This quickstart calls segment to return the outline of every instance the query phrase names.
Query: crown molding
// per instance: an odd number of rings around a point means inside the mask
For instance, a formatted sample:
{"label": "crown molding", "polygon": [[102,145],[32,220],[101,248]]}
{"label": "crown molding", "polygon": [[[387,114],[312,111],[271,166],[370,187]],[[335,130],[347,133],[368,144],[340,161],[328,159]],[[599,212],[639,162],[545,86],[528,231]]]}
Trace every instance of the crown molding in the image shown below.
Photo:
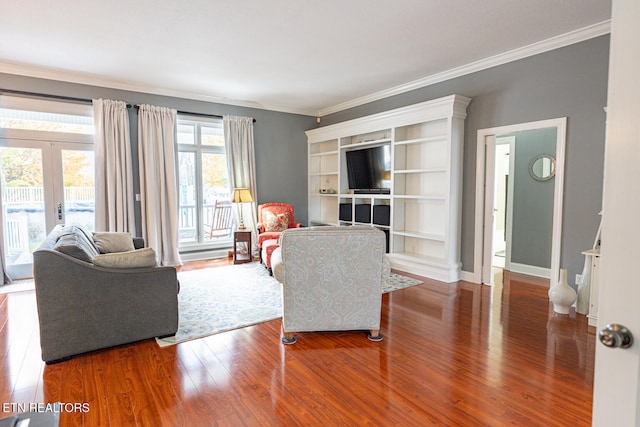
{"label": "crown molding", "polygon": [[308,142],[313,143],[342,137],[346,135],[361,134],[376,131],[386,128],[393,128],[426,121],[436,120],[449,117],[462,119],[466,119],[466,108],[472,99],[455,94],[444,97],[386,111],[306,131]]}
{"label": "crown molding", "polygon": [[322,117],[334,113],[407,92],[466,75],[553,50],[603,35],[610,33],[611,29],[611,20],[607,20],[583,28],[496,55],[474,62],[394,87],[319,110],[317,116]]}
{"label": "crown molding", "polygon": [[100,87],[165,96],[244,107],[272,111],[303,115],[317,117],[317,111],[292,108],[286,106],[261,104],[257,102],[237,100],[216,96],[171,89],[154,87],[138,82],[130,82],[106,79],[101,77],[79,73],[10,63],[0,62],[0,73],[24,76]]}
{"label": "crown molding", "polygon": [[287,106],[262,104],[257,102],[237,100],[223,97],[150,86],[143,83],[112,80],[97,76],[65,71],[0,62],[0,73],[18,75],[129,91],[209,102],[272,111],[316,117],[320,117],[421,88],[455,78],[549,51],[610,33],[611,23],[610,19],[602,22],[500,54],[413,81],[319,110],[309,110],[293,108]]}

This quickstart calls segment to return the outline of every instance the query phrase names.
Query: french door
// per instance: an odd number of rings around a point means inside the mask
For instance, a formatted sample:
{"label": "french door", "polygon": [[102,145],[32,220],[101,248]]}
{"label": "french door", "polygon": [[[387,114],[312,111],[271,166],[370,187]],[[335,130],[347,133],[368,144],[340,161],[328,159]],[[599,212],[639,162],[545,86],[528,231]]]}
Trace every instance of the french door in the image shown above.
{"label": "french door", "polygon": [[95,221],[94,170],[93,145],[88,143],[14,139],[0,139],[0,175],[2,190],[2,233],[7,274],[13,279],[33,277],[33,252],[42,242],[48,233],[58,224],[78,222],[93,230]]}

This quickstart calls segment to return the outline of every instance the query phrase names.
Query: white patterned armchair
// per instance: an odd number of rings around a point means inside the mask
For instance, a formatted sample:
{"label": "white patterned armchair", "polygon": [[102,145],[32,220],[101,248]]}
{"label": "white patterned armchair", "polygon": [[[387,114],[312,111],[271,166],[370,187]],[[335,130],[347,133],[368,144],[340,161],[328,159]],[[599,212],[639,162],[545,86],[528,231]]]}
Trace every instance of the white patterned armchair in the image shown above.
{"label": "white patterned armchair", "polygon": [[314,331],[369,330],[369,340],[380,341],[383,337],[379,334],[383,283],[390,271],[385,254],[385,234],[378,229],[362,226],[342,227],[325,226],[284,230],[280,237],[280,247],[272,253],[272,267],[275,278],[283,284],[283,317],[282,321],[283,343],[291,344],[296,341],[295,332]]}

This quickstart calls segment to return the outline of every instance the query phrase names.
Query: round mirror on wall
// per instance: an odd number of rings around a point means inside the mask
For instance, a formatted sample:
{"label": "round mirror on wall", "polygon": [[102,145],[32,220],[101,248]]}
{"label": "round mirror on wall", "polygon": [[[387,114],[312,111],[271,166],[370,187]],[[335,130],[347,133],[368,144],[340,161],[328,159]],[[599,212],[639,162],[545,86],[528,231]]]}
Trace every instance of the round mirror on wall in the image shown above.
{"label": "round mirror on wall", "polygon": [[529,172],[532,178],[538,181],[545,181],[550,179],[554,177],[555,173],[555,165],[556,161],[554,157],[548,154],[542,154],[532,159],[529,166]]}

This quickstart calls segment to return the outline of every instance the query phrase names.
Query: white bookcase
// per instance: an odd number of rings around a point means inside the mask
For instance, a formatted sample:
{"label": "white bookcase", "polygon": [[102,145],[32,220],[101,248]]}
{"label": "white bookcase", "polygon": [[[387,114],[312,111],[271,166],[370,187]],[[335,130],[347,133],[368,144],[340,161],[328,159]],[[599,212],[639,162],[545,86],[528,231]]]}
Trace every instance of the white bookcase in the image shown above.
{"label": "white bookcase", "polygon": [[309,144],[308,151],[308,169],[309,179],[308,183],[309,195],[309,222],[311,226],[314,223],[326,223],[337,224],[338,218],[338,206],[337,195],[339,187],[339,158],[338,139],[322,141],[313,144]]}
{"label": "white bookcase", "polygon": [[[458,95],[446,97],[340,123],[308,131],[309,211],[309,225],[357,225],[366,224],[382,229],[387,233],[389,258],[393,268],[448,282],[458,281],[460,272],[460,246],[462,159],[466,108],[471,99]],[[346,151],[389,144],[391,148],[390,194],[355,194],[348,189],[346,162]]]}

